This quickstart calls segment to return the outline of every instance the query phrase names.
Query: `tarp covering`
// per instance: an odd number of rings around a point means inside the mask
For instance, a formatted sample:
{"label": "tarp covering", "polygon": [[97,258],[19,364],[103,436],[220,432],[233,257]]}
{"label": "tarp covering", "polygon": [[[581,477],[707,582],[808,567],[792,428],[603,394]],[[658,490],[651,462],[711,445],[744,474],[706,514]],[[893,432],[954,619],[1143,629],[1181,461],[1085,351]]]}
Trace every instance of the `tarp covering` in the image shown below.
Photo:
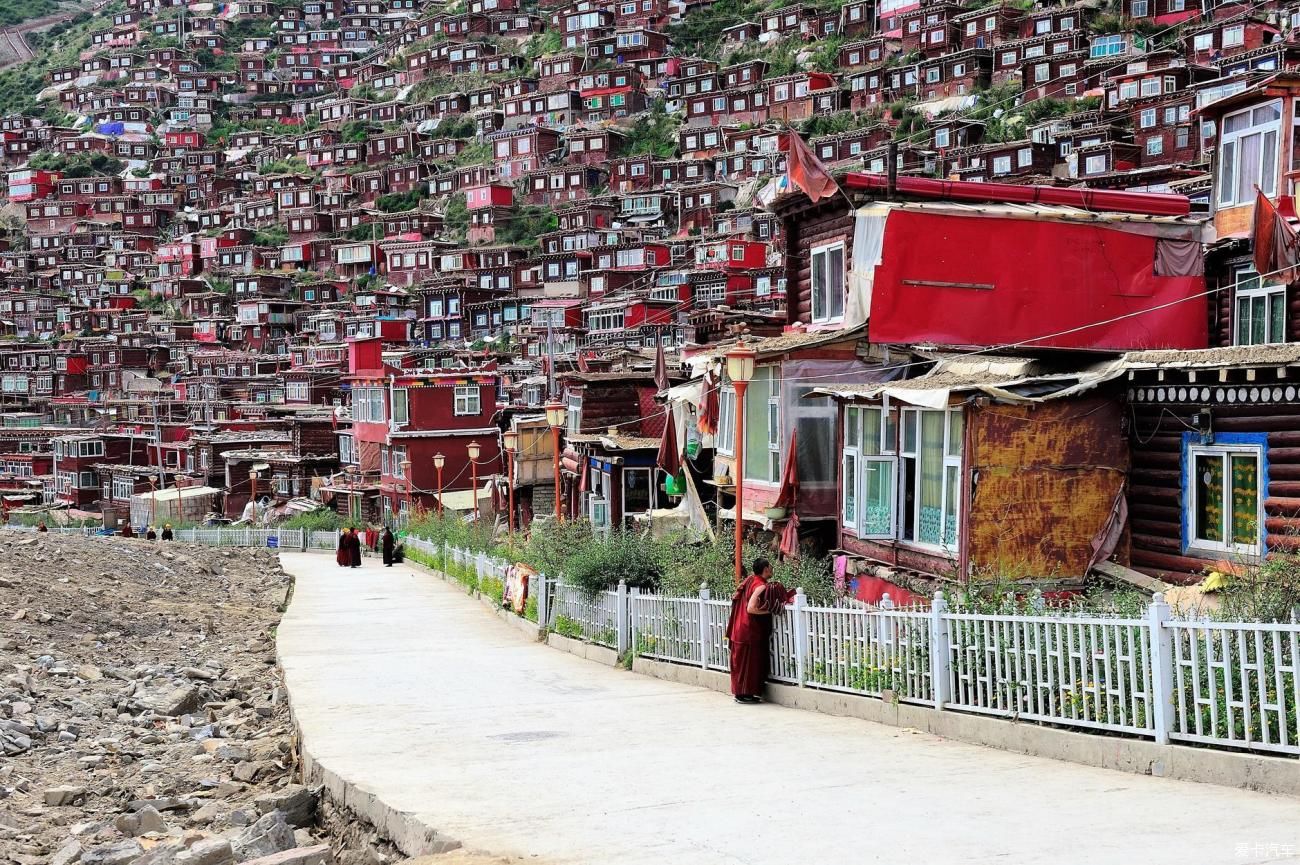
{"label": "tarp covering", "polygon": [[874,205],[860,213],[858,227],[874,227],[881,211],[889,212],[878,257],[871,243],[855,239],[852,291],[847,307],[856,318],[866,308],[873,343],[1128,350],[1199,347],[1208,343],[1208,325],[1204,310],[1205,281],[1197,258],[1176,255],[1173,245],[1161,249],[1161,271],[1192,275],[1157,275],[1155,268],[1160,241],[1199,242],[1202,222],[1180,217],[1145,217],[1092,213],[1074,208],[1027,205],[921,204]]}
{"label": "tarp covering", "polygon": [[835,385],[817,388],[814,393],[849,400],[872,400],[885,396],[910,405],[931,408],[942,408],[948,405],[952,394],[977,392],[1008,403],[1031,403],[1077,395],[1122,375],[1128,368],[1123,360],[1112,360],[1070,371],[1057,371],[1036,360],[985,355],[969,355],[941,360],[925,375],[895,382]]}

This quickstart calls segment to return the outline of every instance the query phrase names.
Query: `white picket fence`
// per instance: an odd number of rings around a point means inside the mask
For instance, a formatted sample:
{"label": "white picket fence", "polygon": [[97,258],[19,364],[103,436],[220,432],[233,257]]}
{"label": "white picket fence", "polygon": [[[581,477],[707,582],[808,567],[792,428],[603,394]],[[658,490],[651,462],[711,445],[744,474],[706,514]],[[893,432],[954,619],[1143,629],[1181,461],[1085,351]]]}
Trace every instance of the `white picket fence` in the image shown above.
{"label": "white picket fence", "polygon": [[[304,530],[282,528],[264,529],[223,527],[219,528],[192,528],[174,530],[174,541],[220,547],[265,547],[292,550],[304,550]],[[47,530],[52,534],[94,536],[101,534],[98,529],[54,527]],[[37,532],[35,526],[5,525],[7,530],[23,532]],[[332,536],[332,543],[328,549],[334,549],[337,543],[337,536]]]}
{"label": "white picket fence", "polygon": [[[1155,741],[1300,754],[1300,623],[1230,623],[1173,619],[1169,606],[1157,594],[1142,618],[1113,618],[1072,615],[996,615],[951,611],[940,591],[927,609],[894,609],[887,596],[880,605],[809,606],[801,589],[783,614],[774,617],[769,678],[783,683],[914,704],[942,711],[962,711],[1091,731],[1146,737]],[[728,672],[729,652],[725,636],[731,601],[712,599],[706,587],[696,597],[669,597],[626,587],[593,595],[542,575],[532,583],[541,623],[551,629],[643,657]],[[504,573],[506,562],[408,537],[407,543],[464,564],[485,562],[492,572]]]}

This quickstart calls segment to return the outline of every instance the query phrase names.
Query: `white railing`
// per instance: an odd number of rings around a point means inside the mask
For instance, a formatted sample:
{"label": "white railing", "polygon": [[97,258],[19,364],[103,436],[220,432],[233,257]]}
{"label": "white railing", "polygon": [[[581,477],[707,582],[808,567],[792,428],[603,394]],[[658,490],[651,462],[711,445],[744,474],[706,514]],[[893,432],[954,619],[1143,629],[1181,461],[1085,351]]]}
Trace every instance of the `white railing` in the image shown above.
{"label": "white railing", "polygon": [[[774,615],[769,676],[773,681],[931,707],[1148,738],[1162,744],[1179,742],[1300,755],[1300,623],[1234,623],[1174,620],[1161,595],[1155,595],[1143,618],[985,614],[951,611],[940,591],[927,608],[894,609],[887,596],[878,607],[852,602],[811,607],[800,589],[782,614]],[[529,589],[537,601],[538,621],[553,630],[647,658],[728,672],[730,651],[725,636],[731,601],[711,599],[706,587],[692,597],[666,596],[625,587],[593,594],[538,575]],[[408,537],[405,543],[479,573],[503,578],[509,566],[505,561]]]}
{"label": "white railing", "polygon": [[548,607],[552,615],[549,625],[554,630],[566,636],[577,636],[611,648],[618,648],[621,628],[618,614],[620,610],[620,596],[627,597],[625,588],[619,592],[606,591],[591,595],[578,588],[563,584],[556,584],[553,589]]}
{"label": "white railing", "polygon": [[[279,528],[270,529],[224,528],[189,528],[176,530],[173,537],[176,542],[193,543],[218,547],[265,547],[292,550],[304,550],[304,530]],[[100,534],[98,529],[57,527],[47,530],[52,534],[65,534],[92,536]],[[4,527],[10,531],[35,532],[35,527],[8,525]],[[328,548],[333,550],[336,541]]]}
{"label": "white railing", "polygon": [[803,680],[808,686],[880,697],[889,694],[904,702],[933,703],[929,631],[931,616],[925,613],[892,610],[887,607],[877,610],[836,607],[807,607],[803,612],[807,661]]}
{"label": "white railing", "polygon": [[1105,729],[1143,735],[1154,734],[1149,625],[1143,620],[956,614],[944,615],[949,662],[951,695],[947,707],[1023,719]]}
{"label": "white railing", "polygon": [[313,530],[308,534],[307,545],[307,549],[332,551],[337,550],[340,540],[340,533],[337,531],[331,531]]}
{"label": "white railing", "polygon": [[1173,740],[1300,754],[1300,646],[1300,625],[1170,621],[1167,625],[1172,659],[1173,723],[1169,735]]}

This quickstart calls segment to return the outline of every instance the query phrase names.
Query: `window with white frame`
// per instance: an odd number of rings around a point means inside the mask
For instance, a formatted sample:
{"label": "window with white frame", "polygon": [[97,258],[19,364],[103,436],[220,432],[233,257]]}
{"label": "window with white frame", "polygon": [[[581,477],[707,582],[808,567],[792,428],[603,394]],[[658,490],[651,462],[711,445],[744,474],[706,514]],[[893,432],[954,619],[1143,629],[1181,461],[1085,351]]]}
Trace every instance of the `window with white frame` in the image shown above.
{"label": "window with white frame", "polygon": [[1200,444],[1198,434],[1189,433],[1184,436],[1185,467],[1183,497],[1186,510],[1186,532],[1185,545],[1188,551],[1216,554],[1225,552],[1258,556],[1262,552],[1263,506],[1263,479],[1266,473],[1264,436],[1257,434],[1220,434],[1213,445]]}
{"label": "window with white frame", "polygon": [[1195,52],[1206,52],[1212,50],[1214,43],[1214,34],[1210,32],[1195,35],[1193,39],[1193,47]]}
{"label": "window with white frame", "polygon": [[1244,25],[1239,24],[1225,27],[1222,29],[1222,46],[1225,48],[1235,47],[1244,45],[1245,40]]}
{"label": "window with white frame", "polygon": [[1235,311],[1234,342],[1238,345],[1253,345],[1286,342],[1286,288],[1285,284],[1269,283],[1262,280],[1252,267],[1247,265],[1236,269],[1234,273],[1234,307]]}
{"label": "window with white frame", "polygon": [[135,489],[135,480],[133,477],[121,476],[114,476],[112,479],[112,499],[119,501],[127,501],[134,495]]}
{"label": "window with white frame", "polygon": [[[842,456],[842,516],[845,527],[860,537],[893,538],[953,551],[957,542],[961,487],[961,455],[964,425],[961,409],[900,409],[883,406],[846,406],[844,418],[844,448]],[[901,437],[897,427],[901,418]]]}
{"label": "window with white frame", "polygon": [[290,381],[286,383],[286,399],[290,401],[304,402],[310,400],[310,390],[308,382],[302,381]]}
{"label": "window with white frame", "polygon": [[811,274],[812,320],[816,323],[824,322],[829,323],[843,318],[845,297],[844,263],[845,247],[841,242],[829,245],[814,247],[811,251]]}
{"label": "window with white frame", "polygon": [[1277,100],[1227,115],[1223,118],[1218,153],[1218,206],[1230,206],[1246,204],[1254,200],[1256,184],[1267,197],[1277,194],[1278,147],[1281,113],[1281,100]]}
{"label": "window with white frame", "polygon": [[720,388],[719,395],[719,414],[715,444],[717,452],[724,455],[735,455],[735,414],[736,402],[734,388],[729,385]]}
{"label": "window with white frame", "polygon": [[392,406],[391,419],[394,424],[404,424],[409,422],[409,393],[407,389],[403,388],[395,388],[392,392]]}
{"label": "window with white frame", "polygon": [[899,454],[899,474],[903,491],[900,497],[900,538],[923,544],[951,549],[956,546],[961,476],[961,456],[964,419],[961,409],[936,410],[907,408],[901,411]]}
{"label": "window with white frame", "polygon": [[477,415],[481,413],[481,394],[479,386],[457,386],[454,390],[454,416],[461,416]]}
{"label": "window with white frame", "polygon": [[1157,135],[1148,138],[1145,143],[1145,151],[1147,155],[1152,156],[1161,155],[1163,152],[1163,138]]}
{"label": "window with white frame", "polygon": [[357,460],[353,437],[350,435],[340,435],[338,439],[340,460],[340,464],[355,464]]}

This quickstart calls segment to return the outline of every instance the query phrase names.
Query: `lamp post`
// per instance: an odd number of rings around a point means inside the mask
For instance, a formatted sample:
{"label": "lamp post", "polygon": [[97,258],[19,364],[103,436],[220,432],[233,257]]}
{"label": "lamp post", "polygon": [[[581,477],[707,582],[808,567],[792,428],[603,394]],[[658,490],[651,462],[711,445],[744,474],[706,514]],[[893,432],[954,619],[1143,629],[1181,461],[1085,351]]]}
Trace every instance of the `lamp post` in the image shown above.
{"label": "lamp post", "polygon": [[735,485],[735,581],[738,586],[744,577],[743,551],[743,506],[745,463],[745,396],[748,384],[753,378],[756,354],[742,339],[735,347],[726,353],[726,369],[735,391],[735,465],[733,469]]}
{"label": "lamp post", "polygon": [[148,480],[151,486],[150,513],[150,527],[156,525],[157,502],[156,497],[158,490],[158,475],[149,475]]}
{"label": "lamp post", "polygon": [[517,432],[512,429],[503,433],[504,448],[506,453],[507,480],[508,486],[508,517],[507,524],[508,532],[513,534],[515,517],[514,490],[514,458],[517,450],[519,436]]}
{"label": "lamp post", "polygon": [[442,493],[443,489],[442,482],[442,473],[445,463],[445,456],[438,452],[433,458],[434,465],[436,472],[437,500],[437,514],[440,519],[443,514]]}
{"label": "lamp post", "polygon": [[476,524],[479,519],[479,512],[477,492],[477,461],[481,452],[480,444],[476,441],[472,441],[468,443],[466,450],[470,463],[472,478],[472,493],[473,513]]}
{"label": "lamp post", "polygon": [[257,514],[256,493],[256,487],[259,474],[257,470],[250,470],[249,474],[250,486],[250,501],[252,504],[252,521],[255,526]]}
{"label": "lamp post", "polygon": [[413,480],[411,476],[411,462],[408,458],[399,462],[402,469],[404,481],[404,498],[407,505],[406,518],[408,518],[412,507],[412,492]]}
{"label": "lamp post", "polygon": [[547,421],[552,431],[555,481],[555,515],[557,522],[562,522],[561,493],[561,467],[560,431],[566,422],[567,411],[563,403],[556,401],[547,404],[545,409]]}

